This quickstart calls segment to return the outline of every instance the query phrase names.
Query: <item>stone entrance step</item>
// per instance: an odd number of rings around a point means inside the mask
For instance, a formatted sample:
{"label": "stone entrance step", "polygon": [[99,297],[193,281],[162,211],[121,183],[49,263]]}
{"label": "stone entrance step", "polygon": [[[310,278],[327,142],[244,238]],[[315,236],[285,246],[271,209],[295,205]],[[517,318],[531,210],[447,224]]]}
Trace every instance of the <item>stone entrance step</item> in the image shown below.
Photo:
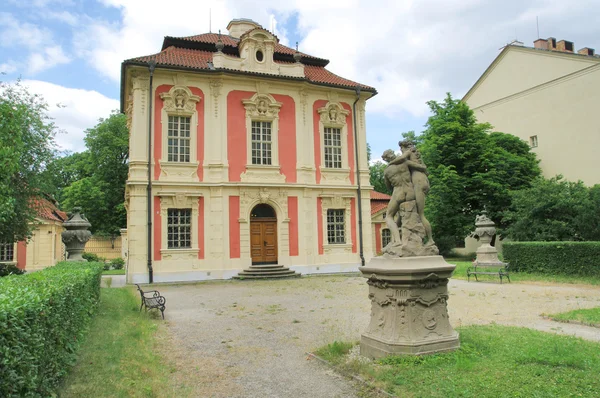
{"label": "stone entrance step", "polygon": [[302,275],[286,267],[279,265],[253,265],[239,273],[232,278],[237,279],[255,279],[288,278],[294,278]]}

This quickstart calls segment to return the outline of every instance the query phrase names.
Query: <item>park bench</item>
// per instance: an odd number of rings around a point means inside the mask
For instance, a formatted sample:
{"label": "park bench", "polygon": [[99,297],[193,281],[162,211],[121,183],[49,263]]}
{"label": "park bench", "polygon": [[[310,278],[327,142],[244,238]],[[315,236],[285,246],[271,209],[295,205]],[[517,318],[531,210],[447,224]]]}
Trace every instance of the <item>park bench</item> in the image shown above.
{"label": "park bench", "polygon": [[470,276],[474,275],[477,282],[478,280],[477,275],[498,275],[502,285],[503,277],[506,277],[510,283],[510,278],[508,269],[509,267],[509,263],[497,262],[491,263],[479,262],[475,260],[472,263],[473,267],[468,267],[467,270],[468,281],[470,281]]}
{"label": "park bench", "polygon": [[146,310],[155,308],[160,310],[162,315],[162,319],[164,319],[164,314],[166,299],[156,290],[147,291],[143,291],[137,283],[136,285],[141,297],[141,301],[140,312],[144,306]]}

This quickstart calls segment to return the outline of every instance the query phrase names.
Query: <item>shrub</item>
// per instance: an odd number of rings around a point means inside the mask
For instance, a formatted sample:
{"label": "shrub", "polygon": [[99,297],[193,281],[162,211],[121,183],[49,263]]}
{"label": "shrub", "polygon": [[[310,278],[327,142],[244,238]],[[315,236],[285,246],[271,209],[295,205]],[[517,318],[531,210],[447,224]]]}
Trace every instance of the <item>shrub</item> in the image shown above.
{"label": "shrub", "polygon": [[0,277],[2,277],[10,275],[20,275],[25,273],[25,271],[20,269],[15,265],[11,263],[0,263]]}
{"label": "shrub", "polygon": [[83,252],[82,257],[86,260],[90,262],[99,262],[101,261],[99,257],[99,256],[94,253]]}
{"label": "shrub", "polygon": [[63,262],[45,270],[20,276],[8,276],[0,279],[0,376],[0,396],[55,396],[55,388],[70,365],[74,363],[77,346],[96,308],[100,294],[101,263]]}
{"label": "shrub", "polygon": [[111,263],[107,262],[103,262],[102,265],[103,263],[103,270],[106,271],[110,270],[111,266]]}
{"label": "shrub", "polygon": [[116,258],[112,260],[111,260],[110,264],[112,268],[116,270],[120,270],[124,268],[125,262],[122,258]]}
{"label": "shrub", "polygon": [[519,272],[528,272],[557,275],[588,276],[600,277],[600,242],[503,242],[503,253],[505,261],[510,262],[512,270]]}

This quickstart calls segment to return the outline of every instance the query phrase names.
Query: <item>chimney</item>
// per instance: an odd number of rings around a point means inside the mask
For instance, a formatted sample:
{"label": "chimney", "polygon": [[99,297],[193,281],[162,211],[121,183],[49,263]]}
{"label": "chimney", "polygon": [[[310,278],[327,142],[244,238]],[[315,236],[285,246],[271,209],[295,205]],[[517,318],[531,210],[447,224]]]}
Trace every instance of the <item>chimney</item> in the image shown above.
{"label": "chimney", "polygon": [[537,49],[541,49],[548,50],[548,40],[542,39],[536,39],[538,40],[534,41],[534,47]]}
{"label": "chimney", "polygon": [[574,49],[574,45],[573,42],[568,41],[564,40],[560,40],[557,44],[556,46],[556,50],[563,52],[568,52],[573,53]]}
{"label": "chimney", "polygon": [[556,48],[557,42],[556,44],[556,39],[552,37],[549,37],[547,40],[548,46],[547,50],[555,50]]}
{"label": "chimney", "polygon": [[591,48],[585,47],[579,50],[578,49],[578,54],[580,54],[590,56],[594,56],[595,54],[595,50]]}

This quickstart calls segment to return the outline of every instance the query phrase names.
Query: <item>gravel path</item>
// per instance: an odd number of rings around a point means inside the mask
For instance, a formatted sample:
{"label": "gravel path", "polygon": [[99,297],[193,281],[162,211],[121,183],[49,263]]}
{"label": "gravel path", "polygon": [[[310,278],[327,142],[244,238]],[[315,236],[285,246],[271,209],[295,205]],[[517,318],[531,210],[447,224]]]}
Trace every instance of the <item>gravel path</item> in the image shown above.
{"label": "gravel path", "polygon": [[[369,320],[370,303],[367,297],[368,287],[362,277],[325,276],[276,281],[256,281],[212,282],[189,285],[165,285],[158,288],[167,299],[166,323],[169,331],[168,354],[177,370],[173,374],[174,381],[191,386],[189,396],[212,397],[360,397],[357,386],[316,361],[308,359],[305,353],[335,340],[358,341]],[[450,284],[449,312],[453,326],[493,323],[530,327],[541,330],[573,335],[600,342],[600,329],[545,320],[539,315],[555,313],[581,308],[600,306],[600,287],[481,283],[452,280]]]}

